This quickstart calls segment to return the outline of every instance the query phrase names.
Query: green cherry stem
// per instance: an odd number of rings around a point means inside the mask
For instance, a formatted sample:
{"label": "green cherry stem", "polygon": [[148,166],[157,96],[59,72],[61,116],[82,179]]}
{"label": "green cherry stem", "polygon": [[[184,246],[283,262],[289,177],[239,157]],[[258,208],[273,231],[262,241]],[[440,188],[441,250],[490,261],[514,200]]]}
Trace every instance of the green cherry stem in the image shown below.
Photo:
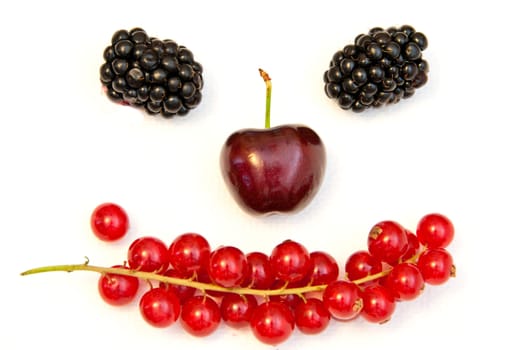
{"label": "green cherry stem", "polygon": [[259,68],[259,71],[260,75],[263,79],[266,84],[266,101],[265,122],[265,128],[270,128],[270,116],[271,96],[272,88],[271,79],[269,75],[263,70]]}
{"label": "green cherry stem", "polygon": [[[227,288],[213,284],[198,282],[193,280],[170,277],[150,272],[139,271],[116,267],[105,267],[95,266],[85,263],[81,264],[57,265],[38,267],[22,272],[21,275],[24,276],[48,272],[61,272],[88,271],[97,272],[101,274],[114,274],[132,276],[149,281],[155,281],[194,288],[199,290],[232,293],[243,295],[252,295],[266,297],[280,295],[300,295],[311,292],[320,292],[324,291],[327,285],[308,286],[292,288],[285,288],[273,290],[264,290],[248,288]],[[367,282],[381,278],[387,275],[391,269],[390,269],[350,282],[360,285]]]}

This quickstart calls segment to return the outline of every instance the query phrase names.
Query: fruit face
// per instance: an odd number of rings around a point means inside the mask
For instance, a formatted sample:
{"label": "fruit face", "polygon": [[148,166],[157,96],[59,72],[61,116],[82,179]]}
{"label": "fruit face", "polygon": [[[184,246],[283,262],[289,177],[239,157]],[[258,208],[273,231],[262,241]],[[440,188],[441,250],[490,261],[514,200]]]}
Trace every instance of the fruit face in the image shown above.
{"label": "fruit face", "polygon": [[232,194],[241,207],[254,214],[266,214],[296,212],[307,206],[317,192],[322,181],[325,170],[326,158],[324,146],[319,136],[310,128],[302,125],[284,125],[265,129],[244,129],[231,134],[223,146],[221,153],[221,167],[223,176]]}

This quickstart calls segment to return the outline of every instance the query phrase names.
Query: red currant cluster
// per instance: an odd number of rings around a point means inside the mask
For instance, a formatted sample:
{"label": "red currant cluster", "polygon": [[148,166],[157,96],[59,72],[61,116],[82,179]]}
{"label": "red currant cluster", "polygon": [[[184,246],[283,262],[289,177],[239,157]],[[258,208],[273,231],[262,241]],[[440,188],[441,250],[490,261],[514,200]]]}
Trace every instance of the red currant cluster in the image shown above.
{"label": "red currant cluster", "polygon": [[[123,305],[132,302],[140,289],[140,281],[146,280],[150,288],[140,297],[139,308],[144,319],[153,326],[162,328],[170,326],[179,319],[183,329],[196,336],[204,336],[213,332],[223,320],[227,325],[238,328],[249,326],[256,338],[265,343],[274,345],[286,340],[296,328],[307,334],[321,333],[327,327],[331,319],[346,321],[361,317],[370,322],[381,323],[388,321],[394,312],[397,301],[416,299],[426,284],[435,285],[442,284],[455,274],[453,259],[445,249],[454,237],[454,227],[448,218],[439,214],[428,214],[420,220],[414,233],[393,221],[383,221],[374,225],[368,234],[367,249],[350,254],[345,265],[345,276],[341,277],[338,264],[330,254],[320,251],[309,252],[301,243],[290,240],[278,244],[268,255],[262,252],[245,253],[233,246],[222,246],[212,250],[207,240],[197,233],[186,233],[178,236],[168,246],[158,238],[149,236],[136,239],[128,248],[127,263],[110,268],[82,265],[66,265],[30,270],[23,274],[62,270],[89,270],[101,273],[98,284],[101,297],[110,305]],[[92,227],[97,236],[111,241],[122,237],[128,228],[128,219],[121,208],[111,203],[97,208],[92,216]]]}

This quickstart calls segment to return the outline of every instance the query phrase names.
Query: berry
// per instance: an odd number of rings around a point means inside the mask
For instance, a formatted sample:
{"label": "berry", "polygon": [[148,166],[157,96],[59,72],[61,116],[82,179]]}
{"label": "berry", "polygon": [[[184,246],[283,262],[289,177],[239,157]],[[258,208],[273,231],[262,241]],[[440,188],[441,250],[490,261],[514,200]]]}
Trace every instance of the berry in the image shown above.
{"label": "berry", "polygon": [[387,288],[380,285],[371,285],[366,287],[362,290],[361,295],[363,302],[363,307],[361,312],[361,316],[370,322],[377,323],[383,323],[389,320],[395,310],[395,298]]}
{"label": "berry", "polygon": [[221,319],[220,310],[218,304],[211,297],[205,296],[195,296],[184,302],[186,303],[182,306],[181,315],[181,324],[186,331],[195,336],[205,336],[210,334],[219,327]]}
{"label": "berry", "polygon": [[169,260],[174,269],[178,270],[184,277],[190,277],[202,270],[206,270],[206,269],[210,255],[210,246],[207,240],[201,235],[194,233],[187,233],[176,237],[169,247]]}
{"label": "berry", "polygon": [[123,237],[129,229],[129,220],[127,215],[123,208],[116,204],[112,203],[103,203],[95,208],[92,213],[90,222],[93,233],[100,239],[104,241],[115,241]]}
{"label": "berry", "polygon": [[168,249],[164,243],[161,240],[154,237],[141,237],[132,242],[128,250],[128,264],[131,269],[148,272],[156,272],[162,274],[169,268],[169,260]]}
{"label": "berry", "polygon": [[[195,295],[197,289],[188,286],[172,284],[168,284],[160,282],[158,287],[166,289],[175,294],[178,298],[181,304],[185,303],[188,299]],[[164,276],[178,278],[185,278],[181,272],[177,270],[173,269],[168,269],[164,274]]]}
{"label": "berry", "polygon": [[437,285],[442,284],[448,280],[451,277],[455,276],[455,267],[451,255],[445,250],[441,248],[425,250],[420,256],[418,260],[417,265],[422,275],[425,282],[432,285]]}
{"label": "berry", "polygon": [[405,261],[414,257],[420,250],[421,246],[419,241],[416,235],[408,230],[406,230],[406,234],[408,243],[408,247],[406,251],[403,255],[401,259],[403,261]]}
{"label": "berry", "polygon": [[388,220],[386,221],[382,221],[373,226],[368,235],[368,250],[373,257],[392,265],[396,264],[402,257],[408,248],[408,240],[406,230],[399,224],[393,221]]}
{"label": "berry", "polygon": [[317,334],[326,329],[329,324],[330,318],[330,314],[321,300],[314,298],[310,298],[298,304],[295,309],[295,324],[302,333],[309,334]]}
{"label": "berry", "polygon": [[221,286],[229,288],[240,286],[243,281],[248,277],[248,269],[247,260],[243,252],[237,248],[229,246],[221,247],[212,252],[209,259],[208,272],[210,279],[215,283]]}
{"label": "berry", "polygon": [[[98,288],[100,295],[104,301],[111,305],[118,306],[130,303],[136,296],[139,286],[139,281],[136,277],[110,273],[105,273],[100,276],[98,283]],[[118,265],[112,267],[127,269],[129,268],[119,265]]]}
{"label": "berry", "polygon": [[273,301],[261,303],[254,311],[250,323],[253,334],[263,343],[271,345],[276,345],[283,342],[289,338],[293,331],[295,326],[295,319],[289,308],[281,302]]}
{"label": "berry", "polygon": [[428,64],[422,57],[422,51],[426,49],[428,45],[427,37],[407,24],[399,28],[392,27],[385,30],[379,27],[373,28],[366,34],[361,34],[356,37],[354,43],[348,45],[334,54],[328,69],[323,75],[325,93],[330,99],[335,99],[340,107],[346,110],[350,109],[355,112],[361,112],[369,108],[398,103],[401,99],[410,98],[416,90],[427,82]]}
{"label": "berry", "polygon": [[266,254],[259,252],[253,252],[246,255],[246,257],[248,264],[248,268],[249,272],[248,276],[247,281],[244,285],[255,289],[269,289],[273,284],[275,280],[275,276],[270,263],[269,258]]}
{"label": "berry", "polygon": [[396,299],[397,300],[413,300],[420,294],[424,287],[424,280],[422,274],[415,264],[407,263],[402,263],[395,266],[386,277],[384,281],[384,286],[389,289]]}
{"label": "berry", "polygon": [[308,273],[312,270],[312,266],[309,254],[306,248],[301,244],[291,240],[286,240],[274,248],[270,256],[270,260],[271,266],[277,277],[284,282],[296,282],[300,281],[306,277]]}
{"label": "berry", "polygon": [[325,307],[329,312],[333,318],[340,320],[350,320],[355,318],[360,314],[363,304],[360,294],[360,289],[355,283],[341,280],[330,283],[323,292],[323,302]]}
{"label": "berry", "polygon": [[220,307],[221,315],[226,324],[234,328],[240,328],[248,325],[254,311],[257,306],[257,299],[252,295],[242,295],[231,293],[225,295],[222,299]]}
{"label": "berry", "polygon": [[338,265],[336,261],[332,256],[325,252],[320,251],[310,252],[310,258],[312,266],[312,271],[309,279],[310,285],[321,285],[328,284],[338,279],[339,273],[339,269]]}
{"label": "berry", "polygon": [[382,265],[381,261],[375,258],[367,251],[362,250],[354,253],[350,255],[345,264],[345,269],[347,278],[351,281],[359,280],[368,276],[373,275],[382,271]]}
{"label": "berry", "polygon": [[121,29],[113,34],[111,45],[106,47],[103,53],[104,62],[100,68],[100,80],[109,98],[115,102],[144,108],[148,114],[157,114],[161,113],[164,117],[183,116],[200,104],[202,96],[201,91],[203,87],[203,69],[200,63],[195,60],[191,51],[184,46],[178,44],[172,40],[161,40],[148,36],[142,28],[135,28],[129,31]]}
{"label": "berry", "polygon": [[163,288],[154,288],[144,293],[140,300],[139,306],[142,317],[151,325],[155,327],[162,328],[168,327],[178,319],[180,312],[180,302],[175,294]]}
{"label": "berry", "polygon": [[448,218],[443,215],[433,213],[435,214],[429,214],[423,217],[419,222],[417,226],[416,233],[417,237],[421,243],[428,248],[444,248],[448,246],[453,239],[454,235],[454,228],[452,223]]}

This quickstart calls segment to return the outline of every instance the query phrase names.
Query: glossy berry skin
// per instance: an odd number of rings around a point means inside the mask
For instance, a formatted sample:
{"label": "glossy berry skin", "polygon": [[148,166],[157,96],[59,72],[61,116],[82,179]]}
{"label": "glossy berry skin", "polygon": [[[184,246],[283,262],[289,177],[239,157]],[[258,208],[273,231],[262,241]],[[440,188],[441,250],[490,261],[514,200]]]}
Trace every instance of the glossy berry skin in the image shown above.
{"label": "glossy berry skin", "polygon": [[424,280],[420,271],[415,264],[409,263],[402,263],[395,266],[389,273],[384,280],[384,286],[390,290],[396,300],[406,300],[404,301],[412,300],[419,296],[424,288]]}
{"label": "glossy berry skin", "polygon": [[312,265],[309,253],[305,247],[299,243],[291,240],[286,240],[274,248],[270,256],[270,260],[271,266],[277,277],[279,279],[285,282],[292,283],[300,281],[305,278],[312,269]]}
{"label": "glossy berry skin", "polygon": [[247,277],[249,271],[246,257],[244,253],[238,248],[230,246],[224,246],[226,247],[221,247],[213,251],[210,256],[208,267],[208,273],[211,280],[216,284],[228,288],[238,287]]}
{"label": "glossy berry skin", "polygon": [[401,261],[405,261],[412,258],[420,251],[421,247],[420,243],[416,235],[410,231],[406,230],[406,234],[408,242],[408,247],[406,251],[403,255],[401,259]]}
{"label": "glossy berry skin", "polygon": [[305,334],[319,334],[327,328],[331,317],[329,312],[326,308],[321,300],[314,298],[310,298],[303,302],[303,301],[298,304],[295,309],[295,322],[298,329]]}
{"label": "glossy berry skin", "polygon": [[103,203],[95,208],[92,213],[90,222],[92,230],[96,237],[104,241],[116,241],[123,237],[127,232],[129,228],[129,220],[127,215],[123,208],[116,204],[112,203]]}
{"label": "glossy berry skin", "polygon": [[289,338],[295,327],[295,317],[287,306],[280,302],[272,301],[261,303],[254,311],[250,323],[251,329],[256,338],[265,344],[276,345],[283,342]]}
{"label": "glossy berry skin", "polygon": [[201,235],[194,233],[185,233],[175,238],[169,247],[169,260],[173,268],[181,272],[186,277],[190,277],[201,270],[206,270],[210,254],[210,246],[207,240]]}
{"label": "glossy berry skin", "polygon": [[362,250],[356,252],[349,256],[345,264],[345,269],[347,278],[351,281],[355,281],[368,276],[373,275],[382,271],[382,265],[381,261],[375,258],[367,251]]}
{"label": "glossy berry skin", "polygon": [[[100,276],[98,283],[98,289],[100,295],[104,301],[111,305],[118,306],[127,304],[134,300],[139,287],[139,281],[137,277],[109,273],[105,273]],[[121,265],[116,265],[115,268],[128,268]]]}
{"label": "glossy berry skin", "polygon": [[408,248],[408,240],[405,229],[401,225],[394,221],[386,220],[387,221],[382,221],[373,226],[368,236],[368,250],[372,256],[391,265],[396,265]]}
{"label": "glossy berry skin", "polygon": [[444,215],[433,213],[425,216],[420,220],[417,226],[416,233],[417,237],[421,243],[428,248],[445,248],[450,244],[454,236],[454,227],[451,221]]}
{"label": "glossy berry skin", "polygon": [[130,246],[128,250],[128,264],[131,269],[147,272],[154,272],[162,274],[169,268],[169,260],[168,249],[164,243],[164,242],[159,239],[154,237],[147,236],[136,239]]}
{"label": "glossy berry skin", "polygon": [[195,336],[205,336],[210,334],[219,327],[221,319],[221,313],[218,304],[211,298],[207,296],[194,296],[186,301],[181,310],[181,323],[184,329],[189,333]]}
{"label": "glossy berry skin", "polygon": [[445,249],[441,248],[429,249],[422,253],[418,259],[417,266],[421,273],[426,284],[439,285],[444,283],[451,277],[455,276],[455,269],[452,257]]}
{"label": "glossy berry skin", "polygon": [[273,284],[276,278],[271,266],[269,258],[266,254],[259,252],[252,252],[246,255],[246,260],[247,258],[249,272],[247,280],[244,284],[244,286],[249,287],[256,289],[269,289]]}
{"label": "glossy berry skin", "polygon": [[225,323],[231,327],[236,328],[241,328],[249,325],[253,313],[257,306],[257,299],[252,295],[242,295],[231,293],[227,293],[222,299],[220,306],[221,316]]}
{"label": "glossy berry skin", "polygon": [[361,294],[363,301],[363,308],[361,312],[361,316],[371,323],[383,323],[388,321],[391,317],[395,310],[395,298],[387,288],[380,285],[371,285],[364,288]]}
{"label": "glossy berry skin", "polygon": [[[176,295],[181,304],[185,303],[188,299],[195,295],[197,289],[188,286],[172,284],[168,284],[160,282],[158,287],[166,289],[172,293]],[[185,279],[185,277],[180,271],[173,269],[168,269],[164,274],[165,276],[170,277]]]}
{"label": "glossy berry skin", "polygon": [[323,303],[326,309],[328,310],[332,317],[338,320],[351,320],[357,317],[361,311],[363,303],[361,299],[359,287],[354,283],[342,280],[338,280],[329,284],[323,292]]}
{"label": "glossy berry skin", "polygon": [[325,148],[319,136],[311,129],[302,125],[284,125],[266,129],[244,129],[231,134],[226,141],[221,151],[220,162],[223,177],[231,193],[238,204],[249,213],[259,215],[267,215],[277,213],[291,213],[298,212],[309,204],[317,192],[322,182],[325,170],[326,160]]}
{"label": "glossy berry skin", "polygon": [[145,321],[151,325],[158,328],[165,328],[173,324],[178,318],[180,314],[180,301],[175,294],[164,288],[154,288],[144,293],[140,300],[139,306],[141,314]]}
{"label": "glossy berry skin", "polygon": [[325,252],[320,251],[310,252],[310,257],[311,263],[313,267],[309,277],[309,281],[311,285],[321,285],[328,284],[338,279],[339,273],[339,267],[336,261],[332,256]]}

